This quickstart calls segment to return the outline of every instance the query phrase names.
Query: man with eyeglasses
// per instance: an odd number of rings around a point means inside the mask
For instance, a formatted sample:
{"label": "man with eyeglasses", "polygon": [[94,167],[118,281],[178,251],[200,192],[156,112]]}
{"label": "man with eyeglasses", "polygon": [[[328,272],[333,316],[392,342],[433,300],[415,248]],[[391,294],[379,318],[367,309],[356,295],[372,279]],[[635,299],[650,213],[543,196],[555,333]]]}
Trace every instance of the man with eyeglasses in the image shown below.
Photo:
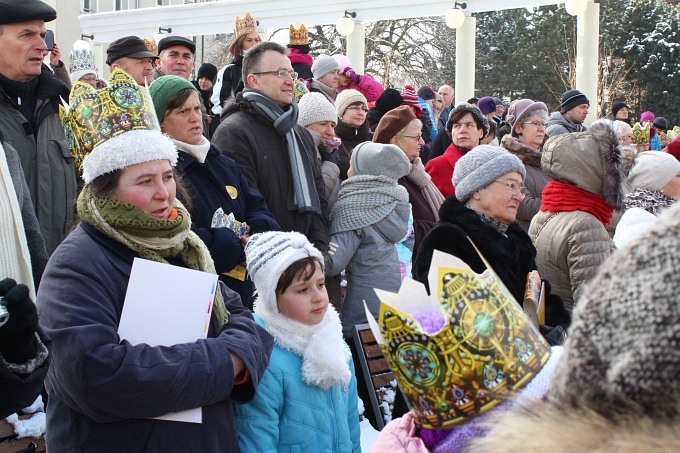
{"label": "man with eyeglasses", "polygon": [[18,153],[32,201],[48,253],[52,253],[73,227],[74,210],[77,188],[75,167],[59,116],[60,98],[68,99],[68,89],[42,61],[49,52],[45,43],[46,23],[56,19],[57,13],[50,5],[38,0],[0,0],[0,130],[5,139]]}
{"label": "man with eyeglasses", "polygon": [[452,139],[452,144],[445,150],[444,154],[429,160],[424,170],[431,176],[432,181],[445,198],[455,194],[455,189],[452,182],[452,177],[457,161],[469,151],[478,146],[481,140],[489,132],[489,124],[485,115],[475,106],[463,102],[452,111],[447,122],[446,130]]}
{"label": "man with eyeglasses", "polygon": [[562,95],[560,107],[560,111],[553,112],[547,122],[546,135],[550,137],[562,134],[576,132],[581,132],[587,129],[583,124],[588,114],[589,104],[589,100],[583,93],[578,90],[569,90]]}
{"label": "man with eyeglasses", "polygon": [[298,123],[298,107],[294,100],[294,80],[297,75],[293,70],[284,46],[273,42],[264,42],[252,48],[244,58],[242,72],[245,89],[234,100],[227,103],[222,114],[221,121],[211,141],[224,153],[236,161],[251,187],[256,187],[265,198],[267,204],[283,231],[296,231],[306,235],[310,242],[323,251],[328,248],[329,232],[327,217],[327,205],[324,193],[325,188],[316,147],[310,133]]}

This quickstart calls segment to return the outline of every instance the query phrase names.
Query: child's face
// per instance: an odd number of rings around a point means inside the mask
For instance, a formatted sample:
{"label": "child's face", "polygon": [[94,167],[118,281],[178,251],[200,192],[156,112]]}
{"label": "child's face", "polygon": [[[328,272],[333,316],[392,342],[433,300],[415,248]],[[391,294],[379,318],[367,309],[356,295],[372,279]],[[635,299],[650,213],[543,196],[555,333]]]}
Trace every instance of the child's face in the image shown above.
{"label": "child's face", "polygon": [[322,321],[328,307],[329,300],[325,284],[325,277],[319,265],[315,265],[314,275],[308,281],[304,281],[299,274],[288,287],[277,298],[278,307],[281,314],[289,318],[306,324],[315,325]]}

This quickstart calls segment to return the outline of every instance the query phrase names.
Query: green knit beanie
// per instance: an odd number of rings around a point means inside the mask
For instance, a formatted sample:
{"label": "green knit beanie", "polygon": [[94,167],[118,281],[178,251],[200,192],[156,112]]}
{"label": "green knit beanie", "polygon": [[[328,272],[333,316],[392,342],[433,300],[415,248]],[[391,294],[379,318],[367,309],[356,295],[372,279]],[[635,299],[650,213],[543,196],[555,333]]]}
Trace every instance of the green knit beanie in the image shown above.
{"label": "green knit beanie", "polygon": [[198,92],[192,83],[185,78],[173,75],[165,75],[152,82],[149,88],[159,123],[162,123],[166,112],[168,103],[171,98],[180,91],[184,89],[190,88]]}

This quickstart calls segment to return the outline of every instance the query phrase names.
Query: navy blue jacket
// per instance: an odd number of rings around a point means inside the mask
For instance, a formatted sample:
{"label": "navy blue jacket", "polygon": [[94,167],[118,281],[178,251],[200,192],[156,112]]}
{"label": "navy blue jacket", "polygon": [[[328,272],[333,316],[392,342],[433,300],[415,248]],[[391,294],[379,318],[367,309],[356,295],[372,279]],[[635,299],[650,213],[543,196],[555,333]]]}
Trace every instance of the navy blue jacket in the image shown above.
{"label": "navy blue jacket", "polygon": [[235,161],[222,154],[212,143],[204,163],[200,163],[196,158],[183,151],[178,152],[178,168],[183,176],[183,180],[189,188],[193,207],[191,212],[192,228],[209,248],[221,280],[240,295],[244,305],[252,309],[251,297],[255,288],[249,278],[243,281],[224,274],[245,261],[244,249],[239,237],[229,228],[211,228],[212,219],[216,210],[221,207],[225,215],[234,214],[236,220],[247,223],[250,227],[250,234],[274,230],[279,231],[280,227],[269,210],[263,197],[255,188],[251,188]]}
{"label": "navy blue jacket", "polygon": [[[142,344],[133,345],[120,339],[117,332],[135,252],[105,235],[83,221],[55,251],[47,265],[37,297],[39,323],[52,341],[51,354],[52,360],[45,383],[49,396],[46,439],[48,450],[54,452],[205,452],[238,451],[238,441],[231,401],[247,402],[252,399],[268,364],[274,339],[253,320],[252,314],[243,307],[237,295],[222,284],[226,308],[230,313],[228,322],[220,329],[213,314],[207,339],[165,347]],[[151,417],[202,406],[203,424],[155,420]],[[229,352],[239,356],[249,372],[250,380],[242,385],[234,386],[233,365]]]}

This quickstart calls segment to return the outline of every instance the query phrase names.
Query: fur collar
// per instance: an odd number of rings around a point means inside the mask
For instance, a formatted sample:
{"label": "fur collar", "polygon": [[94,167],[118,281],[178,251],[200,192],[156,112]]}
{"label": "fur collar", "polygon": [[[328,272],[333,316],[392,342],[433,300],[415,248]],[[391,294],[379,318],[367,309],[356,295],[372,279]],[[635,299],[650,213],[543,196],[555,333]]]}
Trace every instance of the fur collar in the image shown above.
{"label": "fur collar", "polygon": [[607,204],[618,210],[622,210],[624,203],[624,190],[623,186],[625,179],[622,162],[623,158],[622,146],[620,145],[617,134],[612,127],[606,124],[599,123],[592,126],[588,131],[593,137],[597,143],[599,150],[605,165],[605,173],[603,177],[603,184],[602,193]]}
{"label": "fur collar", "polygon": [[541,152],[522,143],[516,138],[508,134],[503,137],[501,146],[511,153],[517,156],[523,163],[525,165],[536,168],[541,169]]}
{"label": "fur collar", "polygon": [[525,453],[566,452],[609,452],[630,453],[644,451],[680,451],[680,420],[676,418],[665,423],[645,417],[641,413],[628,420],[613,421],[591,411],[559,408],[556,404],[537,403],[528,407],[495,417],[489,420],[490,431],[486,436],[475,441],[468,451],[476,453],[507,451],[520,451]]}
{"label": "fur collar", "polygon": [[[463,203],[456,199],[454,195],[446,198],[440,209],[439,213],[441,221],[452,223],[457,225],[464,229],[466,232],[476,244],[480,241],[486,242],[493,236],[489,236],[490,232],[494,232],[495,234],[502,235],[497,229],[490,225],[486,224],[475,210],[469,208]],[[506,233],[509,236],[527,236],[523,239],[530,241],[530,238],[516,222],[512,222],[507,228]]]}
{"label": "fur collar", "polygon": [[264,322],[268,331],[274,338],[277,344],[284,349],[294,353],[302,358],[301,378],[306,384],[320,387],[325,390],[338,385],[348,385],[351,378],[351,372],[349,366],[351,354],[347,345],[343,339],[341,323],[337,311],[329,305],[323,321],[316,325],[309,325],[291,319],[280,313],[272,313],[256,301],[254,307],[254,311]]}

